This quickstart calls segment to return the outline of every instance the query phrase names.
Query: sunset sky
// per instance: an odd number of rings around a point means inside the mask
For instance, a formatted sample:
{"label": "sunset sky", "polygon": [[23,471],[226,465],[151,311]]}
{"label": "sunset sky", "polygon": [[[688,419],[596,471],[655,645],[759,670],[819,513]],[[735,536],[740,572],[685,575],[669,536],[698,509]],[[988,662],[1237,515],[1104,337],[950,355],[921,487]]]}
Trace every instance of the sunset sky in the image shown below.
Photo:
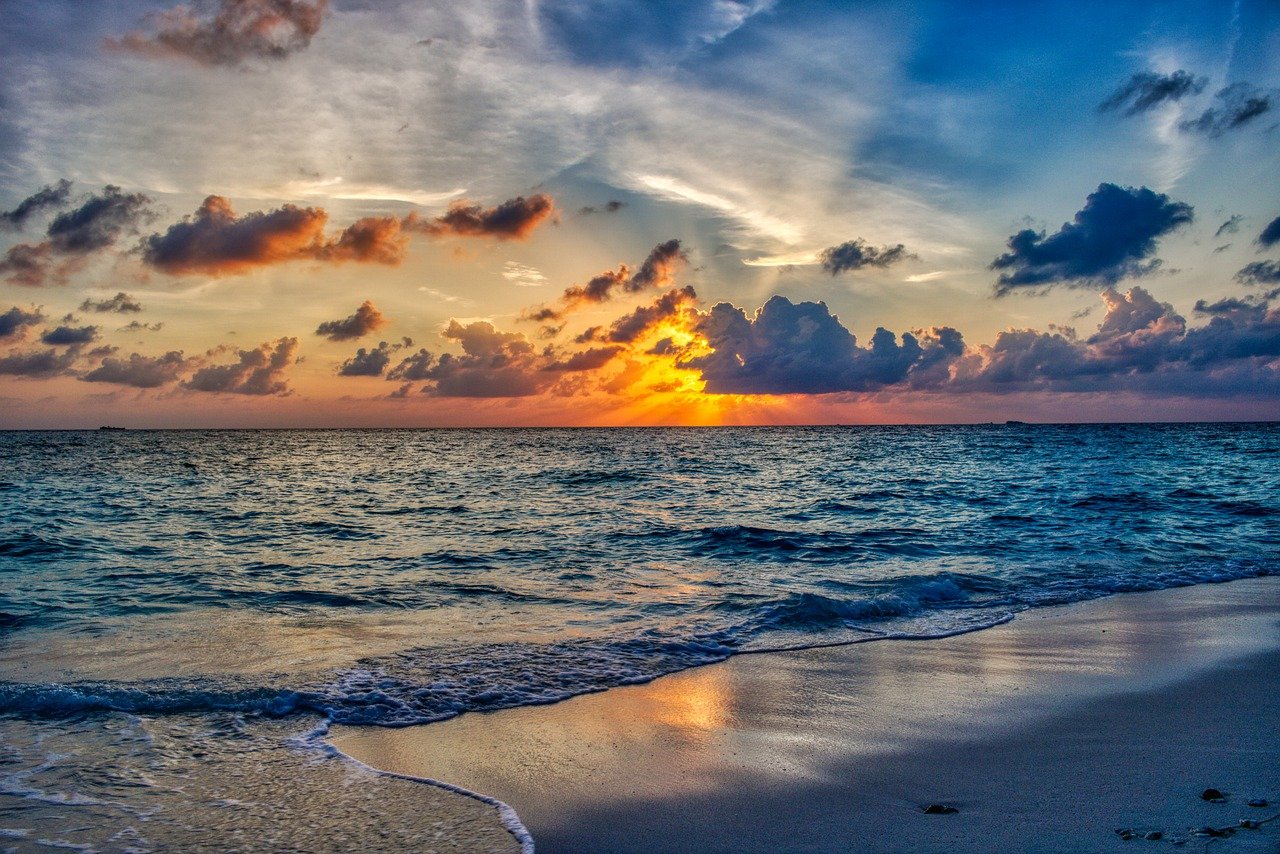
{"label": "sunset sky", "polygon": [[866,3],[428,0],[137,0],[34,0],[0,6],[0,428],[525,425],[1280,419],[1280,6],[1272,2]]}

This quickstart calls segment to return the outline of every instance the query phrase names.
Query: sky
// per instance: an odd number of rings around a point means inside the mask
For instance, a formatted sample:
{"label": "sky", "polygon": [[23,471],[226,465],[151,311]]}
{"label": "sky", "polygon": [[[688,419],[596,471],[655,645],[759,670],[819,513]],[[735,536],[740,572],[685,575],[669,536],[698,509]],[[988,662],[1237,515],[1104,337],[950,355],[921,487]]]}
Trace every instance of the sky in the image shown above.
{"label": "sky", "polygon": [[0,3],[0,428],[954,423],[997,421],[1280,420],[1280,6],[1271,2],[788,2],[784,0],[473,0],[124,0]]}

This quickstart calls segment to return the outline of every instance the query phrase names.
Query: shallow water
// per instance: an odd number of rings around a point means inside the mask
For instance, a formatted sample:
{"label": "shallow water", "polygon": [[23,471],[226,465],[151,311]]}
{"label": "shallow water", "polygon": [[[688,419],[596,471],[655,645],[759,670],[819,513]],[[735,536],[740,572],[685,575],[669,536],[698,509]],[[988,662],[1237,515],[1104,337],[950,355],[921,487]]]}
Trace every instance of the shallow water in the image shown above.
{"label": "shallow water", "polygon": [[68,733],[91,720],[160,720],[168,716],[315,716],[344,723],[402,725],[437,720],[469,710],[548,702],[725,658],[734,652],[897,637],[934,637],[996,624],[1025,609],[1105,595],[1275,573],[1280,535],[1280,432],[1275,425],[1000,426],[965,427],[558,430],[116,432],[0,433],[0,709],[11,737],[28,744],[18,724]]}

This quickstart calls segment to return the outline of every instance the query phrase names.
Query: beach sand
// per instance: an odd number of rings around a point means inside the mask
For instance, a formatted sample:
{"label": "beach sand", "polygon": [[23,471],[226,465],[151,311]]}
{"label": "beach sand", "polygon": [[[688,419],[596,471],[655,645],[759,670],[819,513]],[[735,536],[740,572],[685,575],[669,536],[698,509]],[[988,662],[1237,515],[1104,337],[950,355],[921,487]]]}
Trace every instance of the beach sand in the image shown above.
{"label": "beach sand", "polygon": [[[836,648],[738,656],[726,662],[548,706],[467,715],[442,723],[397,730],[335,726],[329,738],[340,750],[378,769],[443,780],[499,798],[514,807],[541,851],[1123,851],[1188,839],[1187,850],[1202,850],[1207,839],[1188,835],[1191,828],[1267,819],[1280,807],[1280,579],[1266,578],[1109,598],[1030,612],[1003,626],[942,640],[876,642]],[[1211,851],[1279,851],[1279,820],[1214,842]],[[1199,794],[1210,786],[1227,793],[1226,804],[1205,803]],[[955,814],[926,815],[922,808],[933,803],[956,807]],[[1139,837],[1123,842],[1117,829],[1132,829]],[[1268,809],[1246,806],[1255,797],[1269,800]],[[1140,838],[1150,830],[1164,834],[1159,843]]]}

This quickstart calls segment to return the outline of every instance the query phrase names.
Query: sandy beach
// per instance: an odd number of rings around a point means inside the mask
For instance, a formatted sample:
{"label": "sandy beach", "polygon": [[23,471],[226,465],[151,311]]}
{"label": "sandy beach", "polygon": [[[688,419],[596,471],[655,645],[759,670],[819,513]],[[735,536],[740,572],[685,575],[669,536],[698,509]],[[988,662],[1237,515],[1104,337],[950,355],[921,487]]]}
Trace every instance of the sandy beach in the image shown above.
{"label": "sandy beach", "polygon": [[[402,729],[335,727],[330,738],[342,751],[378,769],[447,781],[510,803],[542,851],[1108,851],[1156,845],[1145,834],[1198,851],[1209,840],[1190,831],[1268,819],[1280,809],[1280,580],[1258,579],[1120,596],[1024,613],[1011,623],[976,633],[930,641],[884,641],[837,648],[738,656],[726,662],[556,704],[465,716],[438,724]],[[1275,851],[1280,846],[1280,819],[1213,842],[1220,850]],[[1209,786],[1223,791],[1226,803],[1208,803],[1199,796]],[[953,808],[952,814],[927,815],[930,803]],[[1266,798],[1267,808],[1246,805]]]}

